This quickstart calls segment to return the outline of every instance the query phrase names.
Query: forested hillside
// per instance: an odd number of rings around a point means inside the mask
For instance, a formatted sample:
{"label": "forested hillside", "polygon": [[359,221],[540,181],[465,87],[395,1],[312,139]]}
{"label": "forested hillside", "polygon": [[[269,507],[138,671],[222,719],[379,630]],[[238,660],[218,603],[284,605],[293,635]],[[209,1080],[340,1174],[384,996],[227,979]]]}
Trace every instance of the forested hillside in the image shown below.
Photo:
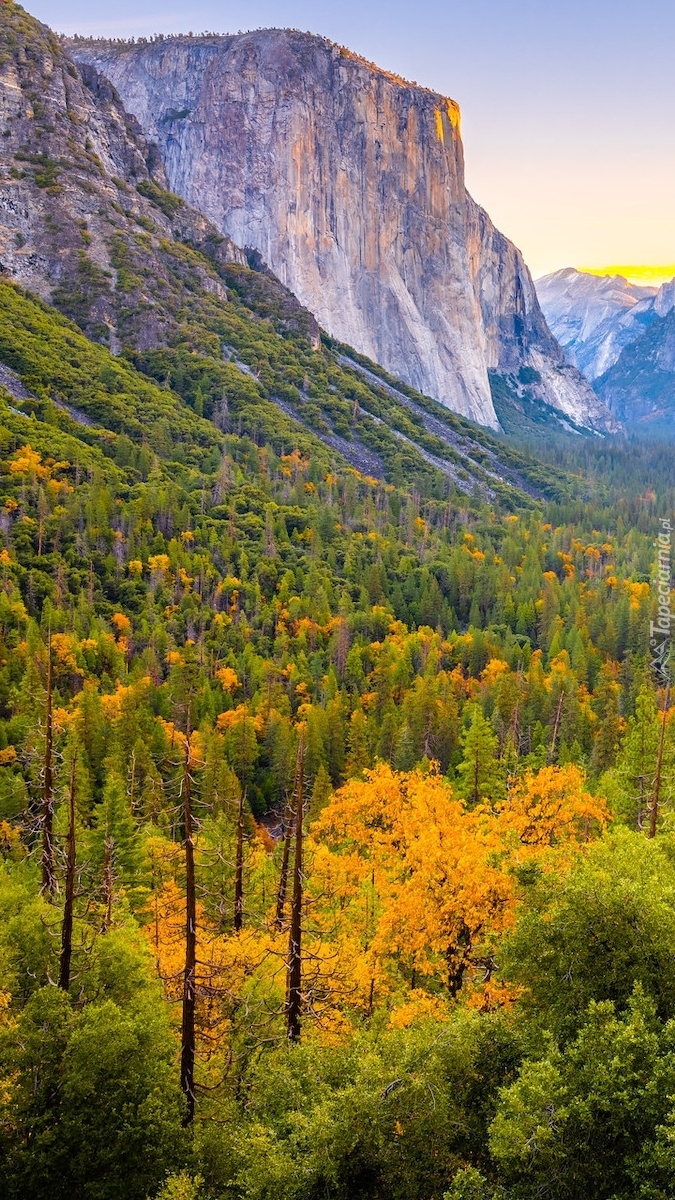
{"label": "forested hillside", "polygon": [[[359,473],[251,390],[222,385],[220,429],[172,391],[90,341],[50,308],[1,283],[0,356],[6,364],[2,420],[3,471],[2,824],[4,1142],[9,1195],[154,1196],[168,1171],[184,1172],[165,1195],[390,1195],[432,1197],[466,1163],[493,1174],[485,1142],[501,1085],[519,1087],[521,1059],[550,1072],[541,1025],[577,1032],[593,999],[618,1004],[589,1017],[610,1037],[628,1037],[644,1009],[623,1011],[637,979],[661,1022],[669,1017],[669,806],[674,738],[667,723],[658,839],[646,841],[659,737],[658,699],[647,665],[656,497],[647,491],[622,498],[607,461],[566,462],[570,499],[538,505],[515,492],[505,509],[478,495],[399,487]],[[194,843],[196,1122],[186,1133],[180,1061],[185,964],[186,820]],[[289,1014],[290,924],[299,903],[302,919],[297,1005]],[[628,828],[617,842],[588,849],[611,817]],[[573,898],[603,879],[600,915]],[[548,919],[561,923],[558,948],[537,949]],[[591,956],[587,938],[606,920],[602,955]],[[580,976],[566,983],[570,935]],[[566,904],[580,927],[569,934]],[[615,930],[611,906],[626,914]]]}
{"label": "forested hillside", "polygon": [[[2,1195],[15,1200],[349,1200],[635,1200],[672,1197],[675,1072],[675,842],[673,838],[675,727],[669,696],[650,671],[649,625],[656,611],[654,535],[674,504],[669,452],[658,445],[573,439],[533,451],[474,427],[329,340],[261,264],[231,261],[209,243],[140,227],[114,209],[119,236],[134,238],[163,280],[155,299],[155,338],[143,339],[143,310],[126,322],[142,258],[106,277],[114,335],[91,326],[89,273],[46,303],[4,276],[0,281],[0,1135]],[[0,20],[19,69],[29,71],[33,50],[21,10],[5,4]],[[141,199],[165,217],[179,203],[148,177]]]}

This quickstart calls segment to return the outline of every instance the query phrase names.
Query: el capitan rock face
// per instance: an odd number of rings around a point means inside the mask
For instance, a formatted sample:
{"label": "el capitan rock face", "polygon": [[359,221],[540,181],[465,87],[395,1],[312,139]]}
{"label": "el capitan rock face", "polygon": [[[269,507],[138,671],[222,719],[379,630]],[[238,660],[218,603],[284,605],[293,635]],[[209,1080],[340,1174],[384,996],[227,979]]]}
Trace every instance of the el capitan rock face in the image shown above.
{"label": "el capitan rock face", "polygon": [[542,397],[584,426],[611,429],[613,419],[579,374],[567,365],[541,314],[532,281],[519,252],[495,228],[465,190],[458,107],[446,98],[398,79],[318,37],[290,31],[268,30],[236,36],[164,39],[133,45],[75,41],[70,48],[76,58],[93,64],[111,80],[148,138],[158,143],[171,187],[239,245],[254,248],[332,336],[352,345],[416,387],[484,425],[497,426],[488,377],[489,370],[507,373],[528,365],[540,372]]}

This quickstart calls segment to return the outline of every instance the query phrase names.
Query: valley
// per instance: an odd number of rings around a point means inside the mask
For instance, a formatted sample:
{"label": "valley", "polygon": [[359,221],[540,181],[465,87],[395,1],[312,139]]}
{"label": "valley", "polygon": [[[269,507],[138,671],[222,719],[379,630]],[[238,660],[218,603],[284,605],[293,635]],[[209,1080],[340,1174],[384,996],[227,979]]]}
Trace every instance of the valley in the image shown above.
{"label": "valley", "polygon": [[537,292],[521,255],[466,193],[457,106],[320,38],[285,30],[110,42],[59,38],[11,0],[0,8],[0,1188],[16,1200],[541,1200],[667,1200],[672,1190],[675,721],[668,662],[655,667],[654,622],[663,621],[675,500],[669,398],[671,293],[561,271]]}

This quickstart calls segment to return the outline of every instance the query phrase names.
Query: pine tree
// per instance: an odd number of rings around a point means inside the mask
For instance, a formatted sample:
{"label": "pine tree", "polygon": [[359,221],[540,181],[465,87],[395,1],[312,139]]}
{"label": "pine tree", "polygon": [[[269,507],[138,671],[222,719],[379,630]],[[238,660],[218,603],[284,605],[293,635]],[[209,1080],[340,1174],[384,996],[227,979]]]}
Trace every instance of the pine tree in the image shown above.
{"label": "pine tree", "polygon": [[368,733],[368,722],[359,703],[354,710],[351,716],[348,728],[348,752],[345,767],[347,778],[359,777],[371,764],[371,758]]}
{"label": "pine tree", "polygon": [[72,953],[73,923],[74,911],[76,858],[76,773],[77,751],[74,750],[71,758],[70,777],[68,800],[68,825],[66,863],[64,909],[61,933],[61,948],[58,986],[65,991],[69,991]]}
{"label": "pine tree", "polygon": [[315,778],[311,796],[308,815],[310,821],[317,819],[329,801],[333,791],[333,787],[329,776],[325,766],[321,764]]}
{"label": "pine tree", "polygon": [[501,799],[505,791],[504,771],[499,760],[499,739],[485,718],[479,705],[473,705],[470,714],[470,722],[462,736],[462,759],[458,767],[459,790],[469,805],[473,806],[485,799],[492,803]]}
{"label": "pine tree", "polygon": [[[636,829],[642,828],[650,805],[655,776],[659,737],[659,721],[656,700],[651,688],[643,685],[637,697],[634,715],[629,719],[627,731],[615,769],[610,774],[616,782],[615,808],[619,817]],[[612,778],[607,778],[611,791]]]}
{"label": "pine tree", "polygon": [[90,844],[90,855],[93,868],[100,876],[104,913],[102,927],[103,931],[110,927],[115,900],[120,890],[134,886],[142,857],[136,823],[132,814],[124,779],[112,769],[105,783],[103,800],[96,810]]}

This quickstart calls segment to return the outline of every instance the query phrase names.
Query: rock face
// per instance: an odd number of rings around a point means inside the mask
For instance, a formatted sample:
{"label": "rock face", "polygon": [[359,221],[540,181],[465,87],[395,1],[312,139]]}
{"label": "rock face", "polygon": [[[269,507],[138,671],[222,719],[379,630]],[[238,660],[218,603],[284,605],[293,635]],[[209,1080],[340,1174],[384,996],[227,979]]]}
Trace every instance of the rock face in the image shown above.
{"label": "rock face", "polygon": [[393,77],[320,38],[289,31],[269,30],[237,36],[163,39],[137,45],[76,41],[69,47],[77,60],[92,64],[110,79],[149,140],[157,142],[172,189],[201,211],[238,245],[254,248],[332,336],[357,348],[415,387],[486,426],[498,427],[490,389],[489,370],[506,373],[528,366],[540,373],[540,389],[548,402],[589,428],[612,428],[612,419],[580,375],[567,365],[541,314],[532,281],[519,252],[501,235],[465,190],[458,108],[453,101]]}
{"label": "rock face", "polygon": [[616,361],[605,374],[595,381],[597,392],[618,419],[627,425],[672,438],[675,434],[675,318],[674,289],[672,283],[663,287],[671,290],[662,296],[663,289],[659,292],[660,308],[666,307],[662,316],[657,309],[653,319],[641,335],[624,348]]}
{"label": "rock face", "polygon": [[665,315],[660,310],[666,303],[668,285],[659,291],[656,287],[635,286],[619,275],[598,276],[569,267],[537,280],[536,287],[541,306],[550,328],[567,353],[568,360],[579,368],[589,380],[594,380],[608,370],[618,358],[624,346],[637,339],[656,315]]}
{"label": "rock face", "polygon": [[244,253],[217,232],[205,217],[166,192],[167,182],[157,148],[146,142],[136,121],[125,111],[111,84],[87,64],[78,69],[54,34],[15,5],[0,5],[0,273],[55,305],[79,323],[88,334],[118,350],[123,343],[142,349],[164,344],[175,325],[175,314],[199,286],[225,304],[228,289],[206,262],[194,268],[196,278],[186,283],[179,275],[184,242],[203,250],[213,265],[246,264]]}

